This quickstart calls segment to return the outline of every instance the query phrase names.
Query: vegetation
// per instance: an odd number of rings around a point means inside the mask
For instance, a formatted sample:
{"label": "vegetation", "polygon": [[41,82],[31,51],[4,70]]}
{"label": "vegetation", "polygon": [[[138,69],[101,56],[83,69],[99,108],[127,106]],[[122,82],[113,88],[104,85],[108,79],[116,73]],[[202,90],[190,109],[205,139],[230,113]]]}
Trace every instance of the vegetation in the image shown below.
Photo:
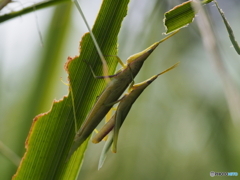
{"label": "vegetation", "polygon": [[[82,61],[86,59],[92,64],[96,74],[102,74],[102,64],[95,47],[89,34],[85,34],[81,39],[85,26],[81,18],[73,5],[70,1],[53,1],[43,2],[36,5],[24,7],[18,11],[3,9],[0,18],[2,25],[1,36],[2,58],[0,71],[2,75],[0,95],[1,102],[0,135],[0,162],[1,180],[10,179],[14,174],[14,179],[75,179],[79,172],[83,156],[85,160],[78,179],[178,179],[206,179],[211,171],[222,172],[239,172],[239,147],[236,142],[239,135],[239,84],[239,56],[234,50],[239,51],[239,46],[232,30],[239,24],[234,19],[238,12],[239,2],[227,2],[232,12],[225,15],[230,17],[230,26],[220,8],[216,8],[211,1],[204,1],[205,5],[197,4],[193,5],[189,2],[168,5],[168,1],[139,2],[124,0],[118,1],[104,0],[93,27],[93,32],[104,55],[112,55],[106,58],[109,74],[113,74],[117,65],[116,59],[112,56],[117,55],[124,59],[133,54],[139,52],[162,38],[162,32],[171,32],[188,24],[193,21],[189,26],[157,48],[152,55],[135,80],[135,82],[140,82],[165,69],[176,62],[182,62],[172,73],[168,73],[148,88],[131,110],[121,129],[118,146],[118,153],[114,155],[110,154],[102,169],[97,171],[98,161],[103,143],[97,145],[90,143],[84,157],[87,141],[81,146],[71,160],[66,163],[66,158],[75,134],[74,116],[76,117],[78,129],[99,95],[106,85],[106,81],[94,79],[89,67]],[[88,10],[96,9],[94,4],[83,4],[82,8],[88,17]],[[60,81],[60,77],[69,82],[71,86],[66,86]],[[23,23],[19,25],[19,16],[25,14],[22,18]],[[224,9],[224,5],[219,0],[219,6]],[[162,23],[164,17],[166,31]],[[230,42],[226,32],[230,33]],[[80,57],[78,50],[80,40]],[[23,159],[18,167],[19,159]],[[196,18],[194,12],[199,12]],[[45,21],[52,16],[51,21]],[[232,42],[234,48],[229,48]],[[64,66],[67,73],[62,71]],[[223,28],[225,24],[228,31]],[[40,7],[42,11],[36,11]],[[32,17],[33,21],[29,22]]]}

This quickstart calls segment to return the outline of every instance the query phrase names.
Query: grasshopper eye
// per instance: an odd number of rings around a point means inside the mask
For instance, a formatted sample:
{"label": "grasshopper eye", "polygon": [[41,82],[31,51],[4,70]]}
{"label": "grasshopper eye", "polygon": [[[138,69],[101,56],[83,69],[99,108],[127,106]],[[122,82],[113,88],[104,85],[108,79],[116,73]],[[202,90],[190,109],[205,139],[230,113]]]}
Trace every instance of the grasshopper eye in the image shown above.
{"label": "grasshopper eye", "polygon": [[150,80],[145,83],[150,84],[154,81],[154,80]]}
{"label": "grasshopper eye", "polygon": [[152,53],[154,49],[151,49],[146,52],[151,53]]}

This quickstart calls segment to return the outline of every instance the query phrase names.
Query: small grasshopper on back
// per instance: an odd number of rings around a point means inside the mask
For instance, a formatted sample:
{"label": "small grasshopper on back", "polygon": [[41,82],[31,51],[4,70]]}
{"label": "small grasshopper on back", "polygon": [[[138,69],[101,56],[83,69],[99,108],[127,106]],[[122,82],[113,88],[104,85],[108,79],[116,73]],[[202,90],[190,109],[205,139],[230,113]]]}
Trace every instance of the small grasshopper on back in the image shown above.
{"label": "small grasshopper on back", "polygon": [[178,31],[174,32],[174,33],[155,43],[143,51],[139,53],[133,55],[128,58],[126,64],[123,64],[123,68],[120,69],[116,74],[108,76],[101,76],[97,77],[94,75],[97,78],[111,78],[111,80],[107,86],[98,98],[95,104],[91,110],[83,124],[76,134],[73,144],[69,152],[68,160],[71,156],[78,148],[90,135],[112,107],[128,86],[133,80],[140,70],[144,62],[148,57],[155,49],[158,45],[166,40],[178,32]]}

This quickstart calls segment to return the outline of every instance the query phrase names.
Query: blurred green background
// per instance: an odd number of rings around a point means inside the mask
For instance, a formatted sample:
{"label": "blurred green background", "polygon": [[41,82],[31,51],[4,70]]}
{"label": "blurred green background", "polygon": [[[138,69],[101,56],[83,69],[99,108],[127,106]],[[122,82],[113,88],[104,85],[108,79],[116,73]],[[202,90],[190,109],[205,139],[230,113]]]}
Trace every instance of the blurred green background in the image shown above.
{"label": "blurred green background", "polygon": [[[110,180],[135,179],[139,180],[152,179],[208,179],[210,171],[221,172],[240,172],[240,147],[238,141],[240,134],[240,122],[231,120],[221,81],[216,72],[208,54],[203,45],[201,37],[197,26],[194,22],[175,36],[160,45],[150,57],[137,77],[135,82],[141,82],[179,61],[181,62],[177,68],[159,78],[150,86],[146,90],[135,103],[120,132],[117,154],[109,153],[103,168],[98,172],[97,168],[98,162],[103,143],[97,145],[89,143],[79,179],[92,180]],[[63,68],[68,56],[72,57],[79,54],[79,42],[83,34],[87,32],[86,27],[76,9],[71,2],[67,2],[41,10],[1,23],[0,32],[0,141],[21,158],[25,150],[24,144],[33,119],[37,114],[49,111],[54,99],[60,99],[68,93],[68,87],[60,81],[61,76],[67,82],[67,74]],[[129,11],[123,23],[119,38],[119,57],[124,61],[131,55],[144,49],[153,43],[161,39],[164,32],[163,19],[163,13],[183,2],[179,0],[151,0],[132,0],[129,5]],[[224,63],[239,89],[240,65],[239,57],[232,47],[222,20],[213,3],[205,6],[215,33]],[[224,11],[226,16],[235,32],[239,32],[240,2],[236,0],[225,1],[218,0],[220,6]],[[9,180],[16,171],[16,166],[0,152],[0,180]],[[92,26],[96,17],[101,1],[80,1],[83,10],[91,26]],[[25,0],[16,5],[13,9],[2,9],[1,14],[34,2]],[[240,42],[239,33],[235,33],[236,37]],[[221,179],[229,179],[229,177],[221,177]],[[39,33],[41,33],[43,46]],[[235,179],[240,177],[231,177]]]}

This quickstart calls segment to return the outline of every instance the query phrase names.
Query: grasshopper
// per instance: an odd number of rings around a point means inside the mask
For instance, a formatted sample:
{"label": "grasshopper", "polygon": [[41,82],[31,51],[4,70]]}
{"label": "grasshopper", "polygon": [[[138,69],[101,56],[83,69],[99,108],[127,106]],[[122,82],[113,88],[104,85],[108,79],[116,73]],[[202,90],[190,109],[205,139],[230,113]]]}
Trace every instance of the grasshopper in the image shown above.
{"label": "grasshopper", "polygon": [[[68,159],[78,148],[90,135],[112,107],[128,86],[133,80],[140,70],[144,62],[148,57],[155,49],[158,45],[177,33],[177,31],[159,41],[155,43],[146,49],[139,53],[133,55],[128,58],[126,64],[121,63],[123,66],[116,74],[108,76],[95,76],[94,72],[92,71],[95,78],[111,78],[111,80],[98,98],[83,124],[76,134],[71,148],[68,155]],[[117,59],[121,62],[119,58]]]}
{"label": "grasshopper", "polygon": [[115,113],[112,117],[102,128],[93,138],[92,141],[93,143],[97,143],[101,141],[109,132],[113,130],[113,135],[111,134],[106,143],[103,149],[100,159],[99,163],[99,167],[100,169],[106,157],[106,154],[112,144],[112,150],[115,154],[117,150],[117,144],[118,136],[120,128],[121,127],[133,104],[145,89],[159,76],[167,72],[176,67],[179,63],[176,63],[176,64],[172,66],[164,71],[156,75],[141,83],[136,84],[130,87],[127,93],[119,100],[120,102]]}

